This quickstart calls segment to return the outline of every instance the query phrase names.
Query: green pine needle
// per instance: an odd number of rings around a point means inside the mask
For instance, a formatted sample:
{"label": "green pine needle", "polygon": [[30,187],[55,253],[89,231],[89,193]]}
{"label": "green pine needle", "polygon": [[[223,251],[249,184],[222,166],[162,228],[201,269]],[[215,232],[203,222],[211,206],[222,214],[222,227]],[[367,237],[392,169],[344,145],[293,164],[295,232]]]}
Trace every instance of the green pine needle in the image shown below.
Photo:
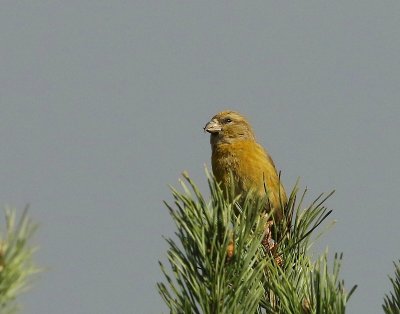
{"label": "green pine needle", "polygon": [[389,277],[391,283],[393,287],[393,292],[390,293],[390,295],[385,295],[385,297],[383,307],[385,313],[388,314],[400,314],[400,259],[397,264],[395,263],[394,262],[395,270],[395,278],[393,278]]}
{"label": "green pine needle", "polygon": [[347,294],[339,277],[340,266],[342,259],[342,255],[335,255],[333,269],[329,271],[327,253],[322,254],[316,261],[312,261],[308,251],[313,241],[315,231],[332,212],[322,205],[333,194],[321,195],[303,210],[305,191],[297,202],[298,187],[295,185],[285,209],[285,217],[279,222],[275,222],[272,227],[272,238],[276,245],[273,249],[268,249],[263,243],[267,235],[267,221],[273,219],[272,215],[265,215],[263,211],[265,200],[258,200],[250,192],[242,204],[226,201],[223,193],[213,177],[207,173],[211,199],[206,201],[193,181],[185,173],[181,182],[182,193],[171,187],[175,205],[166,204],[177,227],[176,239],[166,239],[169,246],[167,254],[169,267],[160,262],[160,267],[167,281],[158,283],[159,292],[167,305],[171,313],[202,313],[206,314],[233,313],[344,313],[346,304],[355,287]]}
{"label": "green pine needle", "polygon": [[39,270],[33,263],[32,258],[37,248],[30,246],[29,242],[37,227],[28,217],[26,208],[18,221],[15,209],[6,208],[5,217],[5,231],[0,233],[0,313],[15,313],[18,308],[15,302],[16,297],[22,292],[29,288],[29,280],[33,274],[37,273]]}

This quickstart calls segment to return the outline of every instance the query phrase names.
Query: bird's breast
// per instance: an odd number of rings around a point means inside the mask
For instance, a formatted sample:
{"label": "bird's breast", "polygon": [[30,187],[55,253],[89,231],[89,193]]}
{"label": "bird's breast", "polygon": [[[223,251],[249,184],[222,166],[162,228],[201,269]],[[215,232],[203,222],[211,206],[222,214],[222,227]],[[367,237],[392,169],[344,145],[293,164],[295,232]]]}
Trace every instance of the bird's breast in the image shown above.
{"label": "bird's breast", "polygon": [[244,189],[247,190],[254,186],[260,186],[263,181],[263,173],[267,171],[264,167],[268,167],[269,162],[268,162],[265,151],[257,143],[250,141],[243,141],[236,143],[219,145],[213,150],[212,157],[212,164],[213,172],[217,180],[224,185],[231,184],[230,179],[232,174],[235,186],[240,190]]}

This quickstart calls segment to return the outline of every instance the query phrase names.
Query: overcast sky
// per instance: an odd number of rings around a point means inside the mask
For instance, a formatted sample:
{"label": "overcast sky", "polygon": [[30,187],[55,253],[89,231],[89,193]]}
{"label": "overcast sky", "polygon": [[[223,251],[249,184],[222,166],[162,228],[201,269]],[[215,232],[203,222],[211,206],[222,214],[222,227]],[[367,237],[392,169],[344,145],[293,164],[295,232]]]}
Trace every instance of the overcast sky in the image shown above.
{"label": "overcast sky", "polygon": [[165,258],[167,246],[161,235],[173,236],[174,227],[162,201],[171,199],[168,184],[176,185],[181,172],[186,169],[207,194],[204,164],[210,165],[209,137],[201,130],[209,118],[222,109],[235,109],[246,115],[254,127],[258,140],[268,149],[280,170],[288,191],[300,176],[302,189],[307,185],[311,197],[336,189],[335,196],[326,203],[334,212],[330,217],[337,220],[336,226],[318,242],[318,253],[328,246],[330,251],[344,252],[342,275],[348,288],[359,285],[348,306],[348,313],[380,313],[384,295],[390,288],[388,274],[393,274],[392,261],[400,258],[400,178],[400,1],[83,1],[2,1],[0,15],[0,172],[1,180],[0,203],[22,208],[29,202],[31,216],[40,226],[34,242],[41,247],[36,256],[37,263],[49,269],[35,281],[33,289],[21,298],[25,313],[85,313],[168,313],[156,289],[156,282],[163,279],[157,261]]}

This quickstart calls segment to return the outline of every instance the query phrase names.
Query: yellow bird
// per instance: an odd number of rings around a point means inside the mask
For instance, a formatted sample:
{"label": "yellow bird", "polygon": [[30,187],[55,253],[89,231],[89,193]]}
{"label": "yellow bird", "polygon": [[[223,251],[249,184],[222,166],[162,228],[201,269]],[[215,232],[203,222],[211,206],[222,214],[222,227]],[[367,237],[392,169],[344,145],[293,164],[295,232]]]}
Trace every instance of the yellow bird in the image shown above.
{"label": "yellow bird", "polygon": [[256,141],[254,133],[248,121],[240,114],[234,111],[224,111],[215,115],[205,126],[204,130],[210,133],[210,140],[212,151],[212,155],[211,160],[213,173],[216,179],[221,185],[221,187],[224,191],[231,186],[231,177],[234,181],[235,195],[240,195],[244,198],[248,192],[253,191],[260,197],[265,197],[267,189],[267,193],[269,202],[266,206],[266,211],[274,210],[274,217],[279,221],[282,217],[282,208],[287,202],[287,197],[284,188],[281,183],[273,161],[267,151]]}

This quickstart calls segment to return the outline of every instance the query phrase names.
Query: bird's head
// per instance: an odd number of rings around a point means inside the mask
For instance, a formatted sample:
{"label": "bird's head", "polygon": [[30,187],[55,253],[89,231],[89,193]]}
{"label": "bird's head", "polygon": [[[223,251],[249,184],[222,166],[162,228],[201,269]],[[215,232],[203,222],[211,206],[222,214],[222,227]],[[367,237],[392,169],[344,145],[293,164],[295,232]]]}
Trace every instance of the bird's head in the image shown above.
{"label": "bird's head", "polygon": [[252,129],[250,125],[246,119],[242,115],[237,112],[233,111],[224,111],[217,114],[205,125],[204,130],[205,131],[211,134],[210,141],[212,146],[217,145],[221,143],[230,143],[234,142],[238,140],[255,140],[254,134]]}

